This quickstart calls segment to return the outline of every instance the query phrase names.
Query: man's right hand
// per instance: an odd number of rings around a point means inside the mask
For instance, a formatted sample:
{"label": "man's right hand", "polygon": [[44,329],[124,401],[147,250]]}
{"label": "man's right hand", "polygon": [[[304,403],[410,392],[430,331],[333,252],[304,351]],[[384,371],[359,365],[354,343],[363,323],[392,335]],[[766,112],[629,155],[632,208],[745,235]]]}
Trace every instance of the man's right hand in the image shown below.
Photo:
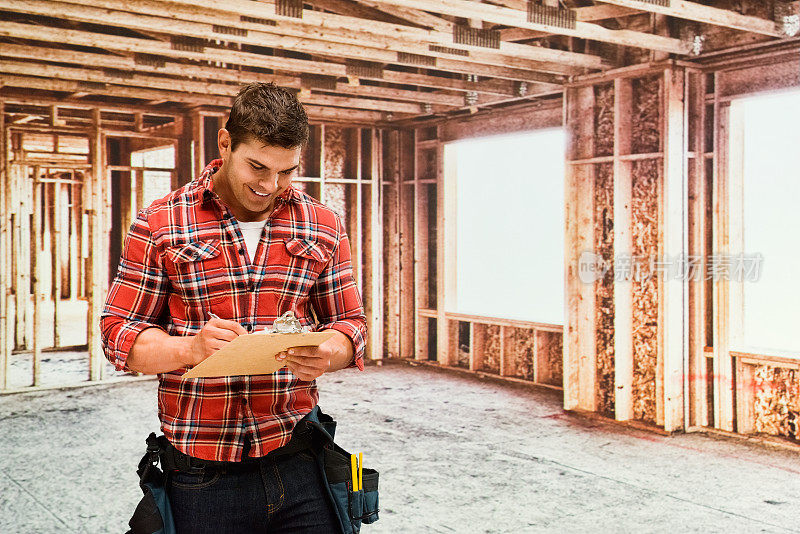
{"label": "man's right hand", "polygon": [[241,335],[248,333],[238,322],[216,318],[211,318],[203,327],[199,333],[191,337],[190,349],[188,352],[186,365],[191,366],[195,366],[210,356],[229,342]]}

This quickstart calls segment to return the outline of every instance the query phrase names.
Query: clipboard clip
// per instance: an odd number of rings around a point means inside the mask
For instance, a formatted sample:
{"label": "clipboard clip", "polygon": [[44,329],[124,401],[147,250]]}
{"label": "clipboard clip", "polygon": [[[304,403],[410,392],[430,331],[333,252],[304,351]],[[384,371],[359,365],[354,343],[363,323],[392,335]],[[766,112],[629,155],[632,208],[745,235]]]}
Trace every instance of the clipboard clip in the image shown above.
{"label": "clipboard clip", "polygon": [[291,310],[286,312],[273,323],[271,330],[266,331],[269,333],[303,333],[311,331],[310,326],[302,327],[299,321]]}

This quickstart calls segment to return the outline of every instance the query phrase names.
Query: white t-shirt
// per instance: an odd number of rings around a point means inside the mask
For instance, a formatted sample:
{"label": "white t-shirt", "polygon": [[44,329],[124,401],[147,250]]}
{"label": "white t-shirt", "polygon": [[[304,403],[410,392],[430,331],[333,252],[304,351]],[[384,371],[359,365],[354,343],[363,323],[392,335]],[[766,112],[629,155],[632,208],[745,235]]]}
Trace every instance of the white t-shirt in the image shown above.
{"label": "white t-shirt", "polygon": [[268,221],[264,221],[246,222],[238,221],[240,226],[251,263],[254,262],[256,250],[263,230]]}

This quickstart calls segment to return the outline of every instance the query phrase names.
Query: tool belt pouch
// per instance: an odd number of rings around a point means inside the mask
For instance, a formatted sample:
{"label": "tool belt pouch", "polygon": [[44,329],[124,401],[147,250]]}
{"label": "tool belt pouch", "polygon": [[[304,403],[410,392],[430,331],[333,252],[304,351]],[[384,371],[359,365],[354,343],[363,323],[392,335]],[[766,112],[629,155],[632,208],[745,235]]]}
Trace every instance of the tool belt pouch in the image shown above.
{"label": "tool belt pouch", "polygon": [[314,447],[319,466],[326,480],[329,493],[344,534],[358,534],[362,523],[370,524],[379,519],[378,483],[379,475],[375,469],[363,468],[362,475],[363,490],[353,491],[350,454],[333,442],[336,424],[331,417],[323,413],[316,407],[307,419],[307,424],[315,430]]}
{"label": "tool belt pouch", "polygon": [[326,479],[339,515],[346,527],[350,526],[351,530],[345,529],[345,534],[358,533],[362,523],[370,524],[378,520],[379,505],[378,500],[378,473],[375,469],[364,468],[362,477],[363,489],[353,492],[350,458],[350,454],[334,443],[333,446],[324,448],[322,452],[322,458]]}
{"label": "tool belt pouch", "polygon": [[169,502],[165,486],[165,475],[158,467],[160,445],[154,433],[151,433],[147,440],[147,452],[140,462],[137,471],[140,478],[140,487],[143,492],[143,496],[136,508],[129,522],[130,529],[127,534],[175,534],[175,530]]}

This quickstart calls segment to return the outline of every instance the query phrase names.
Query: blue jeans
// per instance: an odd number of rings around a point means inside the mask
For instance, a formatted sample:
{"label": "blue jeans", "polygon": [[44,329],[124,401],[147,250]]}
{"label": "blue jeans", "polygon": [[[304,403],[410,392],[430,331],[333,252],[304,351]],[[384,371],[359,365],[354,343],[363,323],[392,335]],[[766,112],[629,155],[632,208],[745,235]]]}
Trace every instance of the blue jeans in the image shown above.
{"label": "blue jeans", "polygon": [[167,487],[177,534],[213,534],[286,533],[331,534],[340,532],[340,526],[333,511],[314,457],[310,453],[303,451],[292,455],[262,458],[250,463],[250,467],[242,466],[223,471],[211,471],[201,474],[189,474],[177,471],[172,473]]}

